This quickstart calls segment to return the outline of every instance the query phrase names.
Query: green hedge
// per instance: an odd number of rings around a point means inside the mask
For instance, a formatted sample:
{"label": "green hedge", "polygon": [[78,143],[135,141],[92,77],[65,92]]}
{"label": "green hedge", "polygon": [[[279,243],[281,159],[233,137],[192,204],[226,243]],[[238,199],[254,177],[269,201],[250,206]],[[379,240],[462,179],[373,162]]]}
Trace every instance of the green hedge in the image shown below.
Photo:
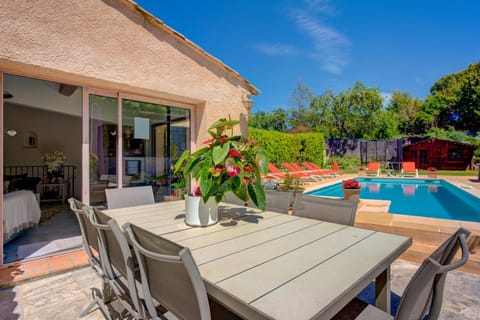
{"label": "green hedge", "polygon": [[274,131],[263,130],[254,128],[249,128],[249,138],[258,142],[265,150],[268,160],[273,163],[280,164],[284,162],[294,162],[299,163],[303,161],[312,161],[319,165],[322,165],[324,160],[325,140],[323,134],[319,133],[303,133],[291,134]]}

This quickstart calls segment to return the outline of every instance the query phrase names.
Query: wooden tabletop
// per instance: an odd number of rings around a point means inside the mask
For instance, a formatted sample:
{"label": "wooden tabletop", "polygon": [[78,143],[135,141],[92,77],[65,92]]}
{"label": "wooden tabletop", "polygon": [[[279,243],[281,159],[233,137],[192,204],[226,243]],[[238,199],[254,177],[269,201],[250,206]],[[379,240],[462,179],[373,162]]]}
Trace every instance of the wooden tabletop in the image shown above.
{"label": "wooden tabletop", "polygon": [[272,212],[261,212],[257,210],[222,203],[219,208],[220,223],[207,227],[191,227],[184,224],[184,201],[175,201],[135,207],[109,210],[104,211],[122,224],[128,221],[189,248],[205,281],[208,293],[247,319],[328,319],[336,313],[374,279],[389,269],[390,264],[411,245],[411,238]]}

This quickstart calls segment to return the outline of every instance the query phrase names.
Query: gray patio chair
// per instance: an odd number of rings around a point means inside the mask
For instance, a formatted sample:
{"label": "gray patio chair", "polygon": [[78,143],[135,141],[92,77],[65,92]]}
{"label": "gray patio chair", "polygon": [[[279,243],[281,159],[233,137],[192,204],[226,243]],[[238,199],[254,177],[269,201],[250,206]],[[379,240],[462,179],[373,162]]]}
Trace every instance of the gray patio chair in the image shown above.
{"label": "gray patio chair", "polygon": [[[140,227],[127,223],[124,226],[128,238],[133,247],[139,265],[143,294],[148,311],[152,319],[181,319],[202,320],[217,319],[240,319],[234,314],[208,298],[203,280],[189,249],[178,245],[164,238],[154,234]],[[167,313],[160,316],[154,306],[155,301],[167,308]]]}
{"label": "gray patio chair", "polygon": [[242,206],[244,206],[248,203],[241,200],[234,195],[233,192],[228,192],[224,194],[224,202],[231,204]]}
{"label": "gray patio chair", "polygon": [[97,276],[102,279],[103,283],[102,293],[98,288],[92,288],[92,302],[81,312],[80,317],[83,317],[87,315],[95,305],[98,305],[104,314],[108,314],[108,309],[104,299],[106,288],[108,287],[105,275],[103,271],[99,254],[99,246],[96,232],[90,220],[91,208],[74,198],[70,198],[68,201],[70,205],[70,208],[76,216],[79,223],[82,238],[83,246],[86,252],[88,261]]}
{"label": "gray patio chair", "polygon": [[358,201],[354,201],[339,199],[328,198],[313,196],[302,194],[297,194],[294,205],[293,204],[292,214],[298,216],[346,225],[353,226],[358,205]]}
{"label": "gray patio chair", "polygon": [[134,258],[124,233],[116,221],[108,216],[100,210],[93,208],[92,217],[92,224],[97,232],[99,245],[99,250],[102,263],[102,269],[105,274],[108,285],[114,298],[119,301],[123,310],[119,311],[109,307],[110,316],[115,319],[119,317],[124,318],[126,311],[130,317],[137,319],[145,317],[145,308],[139,296],[136,281],[140,277],[135,275],[136,266]]}
{"label": "gray patio chair", "polygon": [[[265,190],[266,200],[266,211],[271,211],[281,213],[288,214],[292,204],[294,196],[294,192],[286,191],[269,190]],[[249,202],[248,205],[250,207],[254,207],[253,202]]]}
{"label": "gray patio chair", "polygon": [[105,189],[107,204],[108,208],[111,209],[129,207],[141,205],[151,204],[155,203],[152,186],[142,186],[140,187],[133,187],[118,189]]}
{"label": "gray patio chair", "polygon": [[[356,298],[332,319],[338,320],[343,319],[371,320],[382,319],[409,320],[416,319],[424,319],[425,314],[427,320],[432,320],[437,319],[440,314],[446,277],[449,271],[459,268],[467,262],[469,255],[468,247],[466,240],[470,232],[464,228],[460,228],[442,244],[428,257],[424,261],[413,276],[406,288],[401,298],[395,317],[394,317]],[[452,262],[459,249],[461,249],[461,257],[455,261]]]}

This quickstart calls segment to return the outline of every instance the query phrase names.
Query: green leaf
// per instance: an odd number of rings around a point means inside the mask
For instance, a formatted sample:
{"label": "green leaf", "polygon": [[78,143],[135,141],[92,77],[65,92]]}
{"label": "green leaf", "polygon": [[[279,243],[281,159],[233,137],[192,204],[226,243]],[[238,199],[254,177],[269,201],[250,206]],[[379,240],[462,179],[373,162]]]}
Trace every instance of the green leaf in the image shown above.
{"label": "green leaf", "polygon": [[189,150],[185,150],[180,157],[176,163],[174,169],[174,174],[176,174],[181,168],[184,162],[188,157],[190,153],[190,151]]}
{"label": "green leaf", "polygon": [[203,163],[201,170],[198,173],[197,177],[199,178],[200,182],[199,186],[200,188],[201,193],[204,200],[208,200],[208,198],[211,194],[210,193],[213,183],[212,175],[211,174],[209,170],[212,166],[211,159],[207,158],[206,158]]}
{"label": "green leaf", "polygon": [[254,203],[260,210],[264,211],[266,206],[266,199],[265,192],[262,185],[260,181],[255,181],[255,185],[248,184],[248,193],[250,197]]}
{"label": "green leaf", "polygon": [[244,201],[247,201],[248,199],[247,189],[246,185],[241,185],[239,188],[235,189],[233,189],[233,193],[240,199]]}
{"label": "green leaf", "polygon": [[195,158],[193,159],[185,165],[184,172],[184,176],[187,177],[197,165],[201,165],[202,158]]}
{"label": "green leaf", "polygon": [[213,156],[213,161],[215,165],[220,163],[224,161],[226,158],[229,152],[230,146],[228,143],[223,143],[225,144],[214,146],[212,154]]}
{"label": "green leaf", "polygon": [[264,151],[262,149],[258,149],[255,156],[255,160],[259,167],[260,171],[262,174],[266,174],[268,171],[268,163],[267,158]]}

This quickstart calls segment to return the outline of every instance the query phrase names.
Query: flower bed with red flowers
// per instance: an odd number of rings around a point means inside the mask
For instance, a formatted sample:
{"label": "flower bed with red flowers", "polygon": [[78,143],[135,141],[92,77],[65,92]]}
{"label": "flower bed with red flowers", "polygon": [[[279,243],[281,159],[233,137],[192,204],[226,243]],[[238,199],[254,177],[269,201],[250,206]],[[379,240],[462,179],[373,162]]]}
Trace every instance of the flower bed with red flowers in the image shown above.
{"label": "flower bed with red flowers", "polygon": [[354,179],[346,179],[348,180],[343,180],[342,185],[343,189],[361,189],[361,186],[358,180]]}
{"label": "flower bed with red flowers", "polygon": [[[211,138],[203,143],[207,146],[191,153],[187,149],[180,157],[175,166],[175,173],[182,170],[187,181],[191,174],[197,182],[198,188],[195,193],[202,196],[205,203],[210,197],[215,197],[217,203],[221,201],[225,193],[231,191],[240,199],[245,202],[251,199],[258,208],[265,210],[265,193],[261,181],[261,174],[267,173],[267,163],[264,152],[254,141],[248,140],[246,136],[233,135],[233,128],[240,122],[223,118],[214,123],[208,130]],[[227,130],[231,130],[231,135],[227,134]]]}

